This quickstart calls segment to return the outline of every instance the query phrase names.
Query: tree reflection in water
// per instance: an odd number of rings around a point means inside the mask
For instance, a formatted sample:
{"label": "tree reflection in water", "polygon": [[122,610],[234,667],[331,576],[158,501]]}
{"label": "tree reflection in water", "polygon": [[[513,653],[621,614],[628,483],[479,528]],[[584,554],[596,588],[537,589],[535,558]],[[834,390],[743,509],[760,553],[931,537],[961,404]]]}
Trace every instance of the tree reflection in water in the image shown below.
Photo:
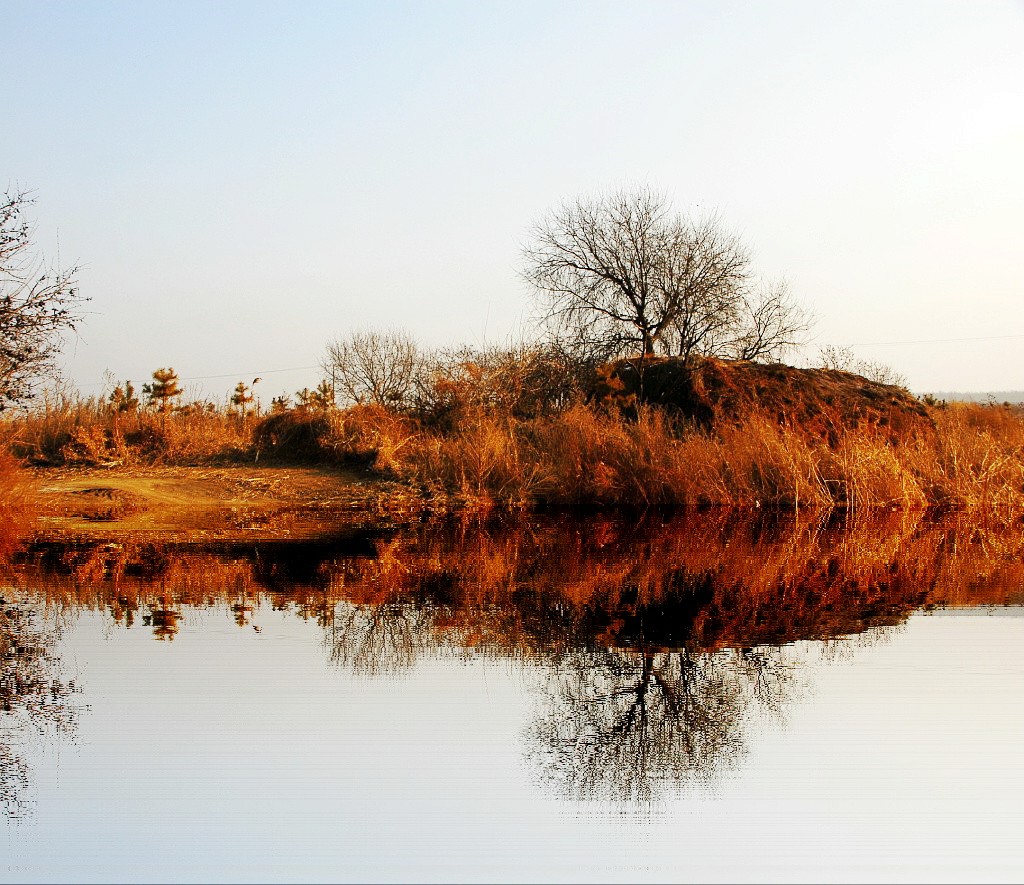
{"label": "tree reflection in water", "polygon": [[[751,700],[769,684],[747,666],[742,652],[732,650],[694,655],[685,650],[655,652],[605,649],[575,653],[564,659],[546,684],[541,711],[530,731],[530,750],[544,775],[576,798],[652,799],[659,783],[707,779],[742,755],[744,745],[743,724]],[[778,649],[756,655],[757,663],[777,662]],[[774,689],[781,690],[784,670],[773,667]]]}
{"label": "tree reflection in water", "polygon": [[436,646],[429,609],[398,600],[367,606],[339,603],[327,628],[326,637],[330,658],[335,663],[368,675],[387,674],[410,668],[414,665],[420,653]]}
{"label": "tree reflection in water", "polygon": [[424,655],[484,656],[518,661],[539,674],[535,720],[528,728],[528,754],[549,784],[571,795],[650,799],[665,785],[707,780],[742,756],[755,710],[783,711],[794,688],[795,665],[786,648],[797,641],[872,635],[902,623],[912,612],[927,606],[1021,603],[1024,599],[1024,532],[1019,524],[977,527],[968,520],[932,523],[912,514],[891,514],[880,520],[738,523],[710,518],[633,526],[611,521],[537,520],[506,525],[441,524],[390,537],[352,538],[308,544],[274,543],[205,549],[137,544],[35,545],[5,579],[29,591],[51,610],[96,609],[126,628],[141,620],[159,640],[173,638],[188,607],[220,609],[246,630],[255,627],[267,605],[319,623],[331,662],[363,675],[383,675],[411,667]]}
{"label": "tree reflection in water", "polygon": [[22,599],[0,598],[0,806],[6,817],[21,818],[31,811],[32,805],[28,797],[31,784],[30,767],[23,750],[35,737],[40,738],[54,732],[73,734],[77,723],[77,711],[69,701],[76,690],[75,680],[63,679],[54,647],[60,636],[59,626],[46,620],[35,604]]}

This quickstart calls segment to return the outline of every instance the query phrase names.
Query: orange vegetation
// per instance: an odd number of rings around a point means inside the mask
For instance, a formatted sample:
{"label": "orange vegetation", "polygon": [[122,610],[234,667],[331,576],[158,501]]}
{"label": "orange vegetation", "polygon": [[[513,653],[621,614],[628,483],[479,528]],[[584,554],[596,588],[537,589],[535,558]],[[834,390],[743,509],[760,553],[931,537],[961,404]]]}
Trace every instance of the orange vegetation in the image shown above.
{"label": "orange vegetation", "polygon": [[33,501],[25,475],[18,462],[9,454],[0,449],[0,562],[14,551],[27,533],[35,516]]}
{"label": "orange vegetation", "polygon": [[288,545],[238,546],[206,551],[150,545],[37,545],[6,578],[10,584],[45,595],[51,605],[100,608],[120,622],[145,617],[160,636],[172,635],[184,606],[228,606],[242,624],[266,601],[321,621],[339,642],[381,640],[366,630],[415,630],[417,643],[490,649],[501,654],[557,653],[592,642],[613,647],[683,647],[706,650],[838,637],[900,622],[917,609],[931,606],[1024,603],[1024,533],[1019,526],[978,527],[965,520],[934,522],[894,512],[884,518],[832,524],[818,520],[750,523],[723,519],[628,526],[618,522],[531,521],[502,526],[432,526],[387,540]]}
{"label": "orange vegetation", "polygon": [[[575,397],[546,399],[510,384],[506,399],[493,395],[499,381],[465,372],[454,382],[449,375],[435,380],[426,404],[359,405],[346,409],[306,405],[263,416],[192,404],[166,414],[138,407],[126,412],[100,400],[55,399],[38,410],[0,422],[0,437],[15,454],[35,464],[99,465],[316,463],[364,465],[381,478],[397,479],[440,508],[477,510],[592,509],[670,512],[719,508],[752,510],[895,509],[910,511],[932,508],[992,514],[1004,519],[1024,513],[1024,415],[1010,407],[959,404],[925,407],[900,389],[841,372],[706,361],[683,382],[679,365],[662,360],[649,365],[642,397],[614,373]],[[667,367],[676,371],[676,388],[664,376]]]}

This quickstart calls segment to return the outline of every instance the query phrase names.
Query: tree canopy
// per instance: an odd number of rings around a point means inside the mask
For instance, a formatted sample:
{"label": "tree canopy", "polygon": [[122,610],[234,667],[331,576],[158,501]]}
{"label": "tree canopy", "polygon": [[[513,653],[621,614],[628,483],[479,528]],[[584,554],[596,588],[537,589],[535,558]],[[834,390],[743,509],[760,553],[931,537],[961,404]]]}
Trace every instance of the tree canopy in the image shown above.
{"label": "tree canopy", "polygon": [[29,398],[38,379],[54,368],[54,361],[60,349],[62,333],[74,330],[80,318],[78,311],[82,300],[76,285],[77,267],[63,269],[48,265],[33,249],[33,230],[24,213],[33,200],[25,193],[8,191],[0,196],[0,410]]}
{"label": "tree canopy", "polygon": [[665,196],[645,188],[568,202],[534,225],[524,251],[524,277],[536,288],[543,319],[560,340],[599,359],[659,353],[687,358],[695,353],[745,359],[774,358],[798,341],[807,327],[807,315],[792,302],[783,283],[764,288],[755,280],[747,251],[736,236],[726,232],[716,216],[694,218],[673,210]]}
{"label": "tree canopy", "polygon": [[324,371],[332,378],[334,390],[347,404],[370,403],[395,406],[402,403],[408,398],[414,382],[420,356],[415,340],[406,332],[399,330],[384,331],[358,331],[329,343],[323,365]]}

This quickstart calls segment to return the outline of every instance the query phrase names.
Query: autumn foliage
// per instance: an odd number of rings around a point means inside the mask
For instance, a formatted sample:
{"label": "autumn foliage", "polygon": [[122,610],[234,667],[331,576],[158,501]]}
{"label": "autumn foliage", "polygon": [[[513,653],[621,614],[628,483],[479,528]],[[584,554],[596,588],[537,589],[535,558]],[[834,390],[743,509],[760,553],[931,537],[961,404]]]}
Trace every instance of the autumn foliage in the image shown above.
{"label": "autumn foliage", "polygon": [[31,412],[3,419],[0,431],[9,451],[35,465],[96,465],[309,463],[361,466],[372,476],[401,480],[440,509],[497,510],[572,509],[638,511],[892,509],[910,511],[930,508],[986,512],[1007,520],[1024,513],[1024,417],[1015,407],[960,404],[923,405],[901,389],[842,372],[707,361],[687,390],[681,373],[672,387],[671,371],[693,373],[692,366],[659,359],[646,368],[646,388],[629,380],[623,369],[587,369],[574,378],[567,367],[528,350],[478,356],[464,351],[421,369],[416,384],[392,405],[370,403],[337,409],[329,390],[290,408],[278,403],[270,415],[199,402],[167,407],[165,398],[146,408],[123,389],[106,399],[48,396]]}

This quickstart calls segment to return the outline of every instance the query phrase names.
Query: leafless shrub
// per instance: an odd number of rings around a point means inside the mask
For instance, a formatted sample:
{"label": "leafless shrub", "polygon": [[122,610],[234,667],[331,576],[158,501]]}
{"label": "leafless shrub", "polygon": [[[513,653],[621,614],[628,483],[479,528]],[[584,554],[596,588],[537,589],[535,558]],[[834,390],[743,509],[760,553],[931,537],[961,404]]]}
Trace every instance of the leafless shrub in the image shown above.
{"label": "leafless shrub", "polygon": [[413,338],[405,331],[359,331],[329,344],[323,366],[324,370],[334,381],[336,392],[345,404],[373,404],[397,407],[408,404],[420,358],[418,346]]}
{"label": "leafless shrub", "polygon": [[437,352],[423,362],[416,381],[416,414],[434,429],[453,429],[469,419],[477,420],[485,414],[523,419],[558,413],[591,387],[595,371],[593,364],[576,360],[570,353],[553,345],[523,343],[506,347],[474,348],[467,347]]}
{"label": "leafless shrub", "polygon": [[820,367],[830,369],[855,373],[878,383],[907,388],[907,379],[893,368],[882,362],[867,360],[857,357],[850,348],[829,345],[820,349],[819,360]]}
{"label": "leafless shrub", "polygon": [[812,315],[793,300],[785,283],[777,282],[745,294],[739,307],[739,317],[735,337],[725,342],[720,352],[737,359],[764,361],[781,359],[787,352],[801,343],[812,322]]}

